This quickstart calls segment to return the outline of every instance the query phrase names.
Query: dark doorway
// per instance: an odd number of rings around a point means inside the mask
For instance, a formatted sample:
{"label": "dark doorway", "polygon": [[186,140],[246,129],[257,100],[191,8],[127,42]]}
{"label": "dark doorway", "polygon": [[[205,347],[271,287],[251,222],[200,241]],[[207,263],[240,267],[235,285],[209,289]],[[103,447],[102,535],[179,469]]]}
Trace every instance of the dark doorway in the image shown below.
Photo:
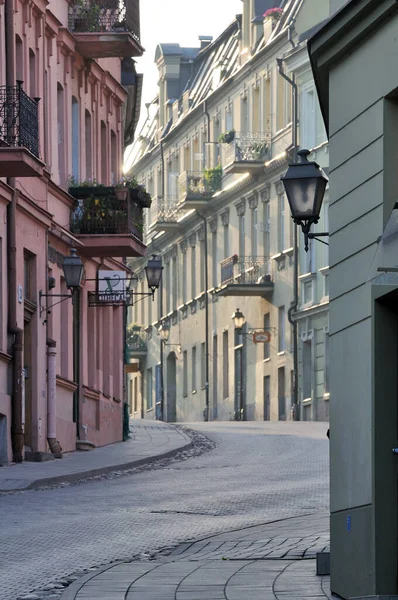
{"label": "dark doorway", "polygon": [[176,422],[177,418],[176,409],[176,356],[174,352],[171,352],[167,358],[167,375],[166,398],[166,422]]}
{"label": "dark doorway", "polygon": [[264,406],[264,421],[269,421],[270,419],[270,376],[264,376],[263,382]]}

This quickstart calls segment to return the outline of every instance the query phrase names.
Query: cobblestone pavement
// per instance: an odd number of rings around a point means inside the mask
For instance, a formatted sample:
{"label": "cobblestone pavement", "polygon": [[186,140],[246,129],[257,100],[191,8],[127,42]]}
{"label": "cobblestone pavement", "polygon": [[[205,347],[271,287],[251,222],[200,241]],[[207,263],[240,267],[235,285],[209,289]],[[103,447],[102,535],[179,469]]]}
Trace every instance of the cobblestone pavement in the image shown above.
{"label": "cobblestone pavement", "polygon": [[155,561],[122,563],[99,571],[75,582],[63,594],[60,600],[301,600],[306,599],[326,600],[331,597],[329,577],[316,577],[315,551],[324,551],[327,542],[328,514],[318,514],[305,517],[299,517],[219,535],[190,544],[183,544],[165,557],[157,556]]}
{"label": "cobblestone pavement", "polygon": [[280,519],[328,510],[328,442],[325,436],[327,425],[319,423],[232,423],[193,424],[216,443],[214,450],[181,462],[171,458],[161,469],[152,467],[121,477],[43,490],[28,490],[0,497],[0,514],[4,515],[0,529],[0,597],[4,600],[14,600],[33,590],[47,586],[48,599],[56,597],[56,590],[70,574],[118,561],[149,558],[159,552],[171,547],[208,536]]}

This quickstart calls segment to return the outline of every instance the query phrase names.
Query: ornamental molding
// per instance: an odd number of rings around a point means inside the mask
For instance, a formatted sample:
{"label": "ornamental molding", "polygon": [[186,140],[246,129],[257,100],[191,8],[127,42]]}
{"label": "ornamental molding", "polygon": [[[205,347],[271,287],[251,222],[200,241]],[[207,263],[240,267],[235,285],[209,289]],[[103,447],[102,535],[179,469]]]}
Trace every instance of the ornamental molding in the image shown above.
{"label": "ornamental molding", "polygon": [[221,221],[223,226],[228,226],[229,224],[230,210],[231,209],[227,208],[221,213]]}
{"label": "ornamental molding", "polygon": [[197,233],[198,241],[203,242],[204,242],[205,236],[205,232],[204,225],[202,225],[197,231]]}
{"label": "ornamental molding", "polygon": [[271,185],[268,183],[265,187],[261,192],[260,197],[261,195],[261,201],[263,202],[267,202],[270,200],[271,192]]}
{"label": "ornamental molding", "polygon": [[274,185],[275,185],[275,187],[277,195],[281,195],[284,194],[284,187],[282,181],[278,180],[280,181],[276,181]]}
{"label": "ornamental molding", "polygon": [[245,215],[246,207],[246,202],[245,198],[242,198],[233,204],[235,205],[237,211],[237,215],[240,217],[244,216]]}
{"label": "ornamental molding", "polygon": [[248,202],[250,209],[254,209],[258,207],[258,194],[256,190],[254,193],[253,191],[253,195],[248,198]]}
{"label": "ornamental molding", "polygon": [[195,247],[196,243],[196,233],[194,233],[190,235],[188,239],[189,243],[189,244],[191,247]]}
{"label": "ornamental molding", "polygon": [[213,218],[209,221],[209,225],[211,233],[215,233],[217,232],[218,224],[218,219],[216,215],[214,218]]}
{"label": "ornamental molding", "polygon": [[186,239],[184,239],[180,241],[180,249],[183,254],[184,254],[188,251],[187,250],[188,243]]}

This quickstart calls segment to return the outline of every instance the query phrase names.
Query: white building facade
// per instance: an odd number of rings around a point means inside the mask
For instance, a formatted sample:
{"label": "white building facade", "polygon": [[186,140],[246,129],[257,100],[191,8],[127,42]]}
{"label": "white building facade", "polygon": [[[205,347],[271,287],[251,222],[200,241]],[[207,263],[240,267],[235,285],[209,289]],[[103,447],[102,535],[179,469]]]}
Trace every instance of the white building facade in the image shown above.
{"label": "white building facade", "polygon": [[[129,309],[129,393],[131,414],[148,418],[162,418],[169,421],[209,420],[291,420],[295,397],[294,350],[294,328],[289,317],[293,303],[294,259],[294,227],[280,179],[292,158],[292,86],[280,75],[277,61],[298,45],[300,32],[291,28],[294,21],[301,22],[302,33],[313,26],[313,15],[300,14],[307,2],[284,1],[276,15],[263,18],[263,14],[275,4],[265,0],[244,0],[243,15],[234,20],[216,41],[201,37],[201,48],[182,48],[177,44],[159,44],[155,57],[159,72],[159,94],[131,154],[132,172],[153,196],[146,229],[147,253],[161,255],[164,267],[162,287],[154,301],[145,298]],[[327,302],[324,269],[328,260],[314,244],[312,270],[308,270],[309,255],[301,256],[300,272],[311,275],[312,297],[304,296],[306,278],[300,279],[299,326],[300,341],[304,329],[327,332]],[[320,375],[312,375],[311,400],[300,389],[306,382],[306,371],[299,357],[298,397],[300,418],[327,418],[326,408],[316,410],[318,389],[324,379],[324,340],[313,351]],[[144,291],[143,260],[134,260],[130,265],[138,277],[136,292]],[[242,331],[236,331],[232,316],[239,307],[246,321]],[[161,331],[168,330],[168,341],[162,341]],[[259,332],[267,332],[266,341],[259,341]],[[298,353],[304,354],[302,343]]]}

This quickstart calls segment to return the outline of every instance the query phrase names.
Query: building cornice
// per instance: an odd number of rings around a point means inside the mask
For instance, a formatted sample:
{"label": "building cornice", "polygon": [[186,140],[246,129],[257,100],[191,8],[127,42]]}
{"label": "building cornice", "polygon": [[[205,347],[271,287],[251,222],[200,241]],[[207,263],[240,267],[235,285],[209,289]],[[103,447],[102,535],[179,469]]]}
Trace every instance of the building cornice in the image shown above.
{"label": "building cornice", "polygon": [[314,316],[323,313],[328,312],[329,308],[329,300],[310,307],[299,310],[293,314],[293,319],[296,321],[312,316]]}
{"label": "building cornice", "polygon": [[329,136],[329,73],[332,66],[343,59],[349,54],[362,42],[369,39],[373,32],[377,29],[393,15],[398,12],[398,3],[394,0],[359,0],[355,2],[349,2],[328,21],[308,42],[308,50],[326,129]]}

